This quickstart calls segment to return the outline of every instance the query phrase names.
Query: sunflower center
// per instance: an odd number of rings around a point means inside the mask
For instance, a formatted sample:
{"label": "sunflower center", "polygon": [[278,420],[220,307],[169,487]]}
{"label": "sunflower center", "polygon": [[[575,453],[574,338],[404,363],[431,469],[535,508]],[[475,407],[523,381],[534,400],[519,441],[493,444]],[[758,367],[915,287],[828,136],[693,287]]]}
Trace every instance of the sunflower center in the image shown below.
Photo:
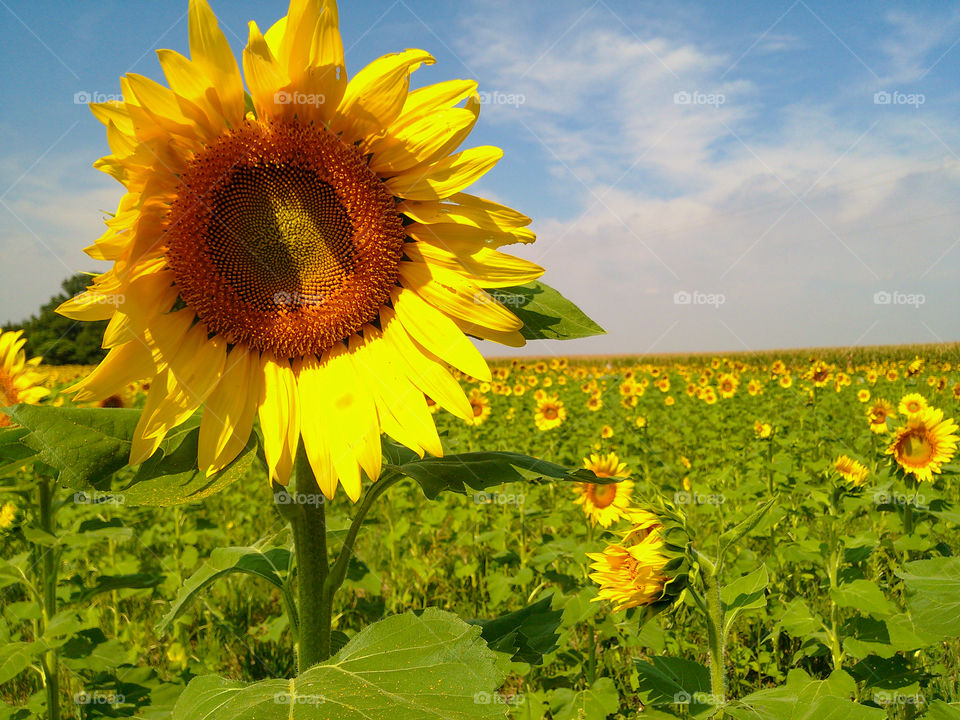
{"label": "sunflower center", "polygon": [[601,509],[610,506],[615,500],[617,492],[615,484],[601,485],[593,484],[591,490],[592,499],[593,503],[596,507]]}
{"label": "sunflower center", "polygon": [[556,419],[558,415],[556,407],[549,406],[544,409],[543,414],[546,419],[551,420]]}
{"label": "sunflower center", "polygon": [[227,133],[195,155],[183,176],[167,217],[168,256],[182,300],[193,309],[211,332],[224,335],[229,342],[288,358],[318,354],[349,337],[376,316],[396,282],[405,234],[394,199],[357,150],[323,128],[290,121],[251,121]]}
{"label": "sunflower center", "polygon": [[934,447],[929,441],[925,434],[911,433],[904,437],[901,443],[901,457],[906,461],[915,465],[924,465],[929,461],[933,454]]}

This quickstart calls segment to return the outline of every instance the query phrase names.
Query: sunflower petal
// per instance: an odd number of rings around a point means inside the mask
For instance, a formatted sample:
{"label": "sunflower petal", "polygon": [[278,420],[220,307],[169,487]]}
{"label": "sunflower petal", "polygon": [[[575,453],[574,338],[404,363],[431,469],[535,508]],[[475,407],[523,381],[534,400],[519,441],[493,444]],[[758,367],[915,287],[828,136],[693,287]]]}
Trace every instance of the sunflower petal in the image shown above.
{"label": "sunflower petal", "polygon": [[442,199],[459,192],[476,181],[493,167],[504,154],[500,148],[489,146],[482,146],[462,151],[446,158],[426,168],[415,168],[391,178],[384,183],[387,189],[396,196],[412,200],[433,201]]}
{"label": "sunflower petal", "polygon": [[208,476],[220,471],[232,462],[248,442],[251,433],[262,381],[258,353],[236,345],[230,352],[226,360],[225,369],[215,388],[208,396],[200,427],[198,454],[198,465]]}

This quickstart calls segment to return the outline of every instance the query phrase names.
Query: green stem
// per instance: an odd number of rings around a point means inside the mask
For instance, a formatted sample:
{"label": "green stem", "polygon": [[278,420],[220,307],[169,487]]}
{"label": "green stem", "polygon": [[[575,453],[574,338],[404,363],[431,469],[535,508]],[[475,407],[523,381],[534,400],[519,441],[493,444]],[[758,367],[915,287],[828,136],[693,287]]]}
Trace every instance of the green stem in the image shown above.
{"label": "green stem", "polygon": [[725,668],[725,649],[724,614],[720,594],[720,568],[722,564],[722,557],[715,563],[701,553],[697,552],[698,563],[700,564],[704,587],[704,598],[699,597],[694,591],[693,596],[706,621],[710,656],[710,668],[711,692],[715,706],[720,708],[717,718],[723,717],[723,707],[726,702],[727,682]]}
{"label": "green stem", "polygon": [[331,657],[332,612],[334,595],[344,581],[353,552],[356,539],[363,521],[376,499],[392,485],[402,479],[403,475],[388,471],[367,490],[351,523],[336,561],[322,584],[322,589],[319,595],[319,607],[321,623],[320,648],[321,661]]}
{"label": "green stem", "polygon": [[596,678],[596,667],[597,659],[596,644],[597,646],[596,630],[591,620],[589,638],[588,662],[587,675],[588,687],[592,687]]}
{"label": "green stem", "polygon": [[[42,548],[41,583],[43,592],[41,633],[45,632],[51,619],[56,615],[57,559],[57,551],[55,546]],[[49,720],[60,720],[59,693],[58,654],[57,649],[49,649],[41,659],[47,702],[47,713]],[[54,501],[55,488],[53,480],[45,477],[38,477],[38,498],[41,529],[51,535],[56,535]]]}
{"label": "green stem", "polygon": [[296,613],[298,644],[298,673],[302,672],[325,659],[322,649],[323,624],[320,591],[328,575],[328,564],[326,538],[325,499],[321,494],[301,441],[295,460],[295,502],[290,504],[288,516],[292,525],[297,573],[297,592],[298,600]]}

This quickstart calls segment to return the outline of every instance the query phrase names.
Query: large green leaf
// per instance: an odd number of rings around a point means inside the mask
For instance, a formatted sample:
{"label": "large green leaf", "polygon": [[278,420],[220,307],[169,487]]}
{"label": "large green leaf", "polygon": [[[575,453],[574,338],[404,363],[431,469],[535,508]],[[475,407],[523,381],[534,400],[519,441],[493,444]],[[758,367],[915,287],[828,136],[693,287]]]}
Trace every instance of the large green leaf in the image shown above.
{"label": "large green leaf", "polygon": [[130,450],[130,442],[140,414],[136,409],[68,408],[22,404],[11,409],[10,415],[15,422],[30,431],[20,441],[38,453],[43,461],[60,472],[60,480],[71,488],[99,487],[115,472],[126,465]]}
{"label": "large green leaf", "polygon": [[745,610],[753,610],[760,609],[766,606],[766,600],[765,591],[769,582],[769,576],[765,565],[761,565],[758,569],[737,579],[726,585],[721,590],[721,601],[725,616],[723,630],[725,634],[729,632],[739,614]]}
{"label": "large green leaf", "polygon": [[551,610],[551,595],[522,609],[488,620],[474,620],[468,621],[481,627],[483,639],[495,650],[512,653],[512,660],[537,665],[542,663],[543,655],[557,648],[557,632],[563,612],[562,610]]}
{"label": "large green leaf", "polygon": [[443,456],[439,458],[427,457],[399,465],[395,470],[417,481],[428,498],[434,499],[443,491],[465,493],[468,487],[479,490],[506,483],[546,477],[556,479],[604,484],[618,481],[614,478],[599,478],[590,471],[583,469],[572,471],[554,463],[512,452],[473,452]]}
{"label": "large green leaf", "polygon": [[0,646],[0,683],[4,683],[14,678],[28,667],[36,655],[46,651],[46,646],[41,642],[30,643],[26,642],[9,642]]}
{"label": "large green leaf", "polygon": [[208,560],[184,583],[170,609],[157,625],[157,633],[164,633],[173,621],[182,614],[199,593],[216,580],[229,574],[243,573],[264,579],[279,588],[283,588],[284,578],[290,567],[291,554],[288,549],[279,547],[263,548],[253,546],[220,548],[214,549]]}
{"label": "large green leaf", "polygon": [[711,688],[708,668],[696,662],[682,658],[662,656],[650,657],[650,662],[635,659],[635,665],[638,675],[638,691],[645,704],[656,706],[672,706],[674,710],[686,709],[692,714],[697,715],[712,705]]}
{"label": "large green leaf", "polygon": [[25,445],[22,441],[30,432],[25,428],[17,427],[0,428],[0,476],[12,473],[21,467],[30,463],[38,456],[37,451]]}
{"label": "large green leaf", "polygon": [[879,619],[887,618],[897,612],[897,607],[885,596],[876,583],[862,579],[857,579],[830,590],[831,597],[839,607],[853,608]]}
{"label": "large green leaf", "polygon": [[206,675],[192,680],[174,708],[172,720],[368,720],[379,717],[394,720],[423,720],[428,717],[448,720],[503,720],[505,707],[493,692],[506,676],[495,655],[481,639],[481,628],[464,623],[457,616],[429,607],[419,616],[412,612],[390,617],[365,628],[331,659],[304,672],[295,679],[275,679],[249,684]]}
{"label": "large green leaf", "polygon": [[251,433],[245,446],[234,460],[225,468],[212,476],[208,476],[197,468],[199,427],[184,426],[169,435],[156,453],[141,465],[131,482],[118,493],[125,503],[135,505],[170,506],[198,500],[219,492],[229,485],[245,476],[256,461],[258,440],[255,433]]}
{"label": "large green leaf", "polygon": [[604,677],[596,680],[591,687],[580,691],[564,688],[553,690],[550,694],[550,705],[551,715],[554,720],[604,720],[618,710],[620,705],[619,696],[615,684],[611,678]]}
{"label": "large green leaf", "polygon": [[848,674],[841,670],[834,671],[826,681],[813,679],[802,670],[794,669],[789,672],[786,684],[776,688],[756,692],[726,706],[725,710],[737,720],[885,720],[886,710],[858,704],[849,699],[856,694],[856,683]]}
{"label": "large green leaf", "polygon": [[904,581],[907,608],[915,624],[917,630],[934,635],[941,639],[960,636],[960,557],[942,557],[908,562],[898,574]]}
{"label": "large green leaf", "polygon": [[521,286],[507,287],[489,291],[493,297],[519,317],[525,323],[521,331],[525,339],[549,339],[560,340],[587,337],[602,334],[606,332],[585,314],[573,303],[565,298],[556,290],[542,282],[533,282]]}

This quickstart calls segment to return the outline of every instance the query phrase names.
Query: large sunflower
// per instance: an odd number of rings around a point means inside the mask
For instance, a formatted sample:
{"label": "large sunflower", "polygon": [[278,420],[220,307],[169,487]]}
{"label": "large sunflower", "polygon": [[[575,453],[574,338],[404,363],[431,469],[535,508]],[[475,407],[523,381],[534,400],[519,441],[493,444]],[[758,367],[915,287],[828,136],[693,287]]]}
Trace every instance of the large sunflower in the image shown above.
{"label": "large sunflower", "polygon": [[486,381],[490,369],[466,335],[522,346],[521,321],[485,290],[535,280],[542,268],[498,251],[503,244],[534,241],[527,216],[462,191],[495,165],[503,152],[491,146],[457,151],[478,118],[479,98],[475,81],[452,80],[409,92],[409,74],[434,58],[420,49],[378,58],[348,81],[334,0],[292,0],[289,12],[264,34],[252,21],[241,70],[206,0],[191,0],[189,8],[190,59],[167,49],[157,53],[170,88],[133,73],[122,78],[123,101],[90,106],[105,126],[112,154],[95,163],[127,188],[106,233],[87,251],[91,257],[115,263],[84,294],[60,306],[61,313],[80,320],[110,319],[103,343],[110,353],[96,370],[74,388],[80,401],[112,395],[132,380],[150,378],[151,388],[132,444],[131,464],[150,458],[168,432],[204,405],[199,437],[198,465],[210,475],[228,465],[245,445],[258,412],[271,479],[287,483],[300,437],[322,492],[331,498],[339,481],[353,500],[361,493],[361,468],[371,480],[380,475],[380,430],[422,455],[443,452],[423,394],[465,420],[473,417],[470,405],[447,365]]}
{"label": "large sunflower", "polygon": [[928,408],[918,413],[908,415],[905,424],[896,429],[893,441],[886,450],[904,472],[911,474],[919,481],[933,481],[933,475],[941,473],[941,466],[954,458],[959,437],[955,434],[959,428],[953,419],[944,419],[942,409]]}
{"label": "large sunflower", "polygon": [[[34,369],[41,361],[41,357],[34,357],[28,361],[23,348],[27,339],[22,337],[22,331],[0,332],[0,408],[7,407],[21,403],[35,404],[48,395],[50,391],[39,384],[43,377]],[[6,414],[0,412],[0,427],[10,426],[12,422]]]}
{"label": "large sunflower", "polygon": [[[628,516],[634,484],[631,480],[624,479],[617,483],[606,484],[588,483],[578,483],[573,487],[576,494],[575,503],[582,506],[584,513],[592,524],[607,528],[620,519]],[[602,456],[594,454],[583,460],[585,468],[592,471],[597,477],[608,478],[628,478],[630,474],[626,463],[620,461],[615,452]]]}

